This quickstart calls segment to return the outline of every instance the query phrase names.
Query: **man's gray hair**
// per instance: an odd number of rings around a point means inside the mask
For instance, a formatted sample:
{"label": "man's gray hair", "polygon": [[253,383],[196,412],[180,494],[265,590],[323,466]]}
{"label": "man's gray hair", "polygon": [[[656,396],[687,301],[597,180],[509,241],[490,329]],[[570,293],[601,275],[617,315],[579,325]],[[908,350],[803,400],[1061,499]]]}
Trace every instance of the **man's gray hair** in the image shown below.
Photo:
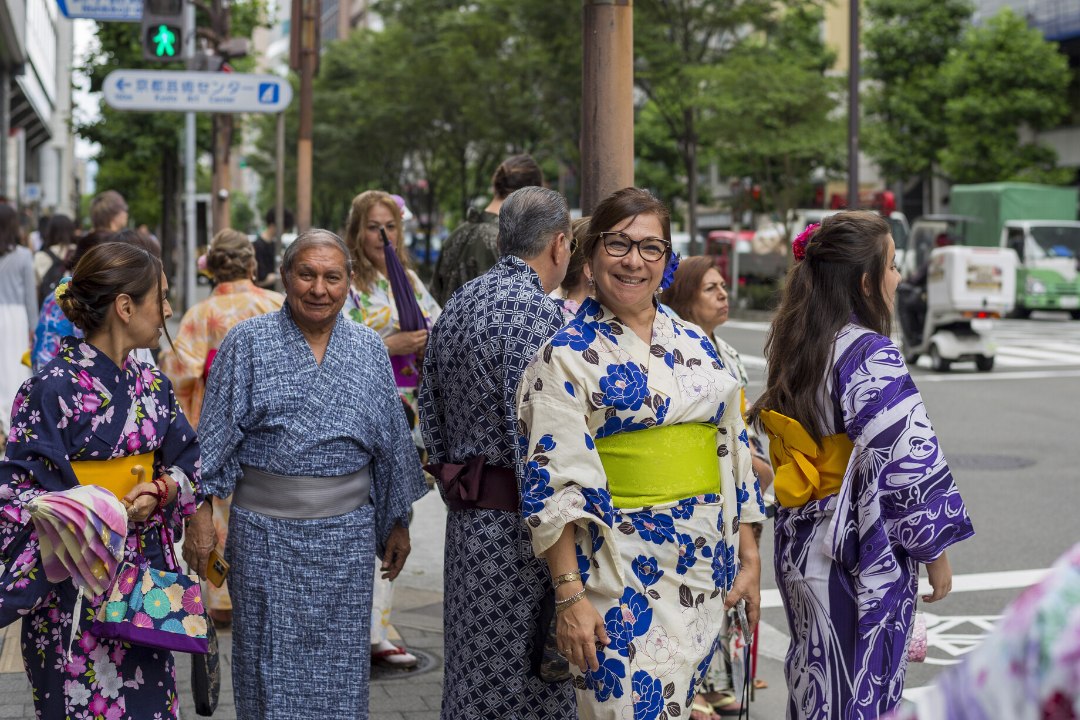
{"label": "man's gray hair", "polygon": [[560,232],[570,234],[570,212],[565,198],[555,191],[537,186],[528,186],[512,192],[503,203],[499,212],[499,227],[498,244],[502,255],[511,255],[527,260],[537,257],[550,243],[554,235]]}
{"label": "man's gray hair", "polygon": [[306,231],[298,236],[285,250],[282,262],[282,274],[291,277],[297,258],[302,251],[315,246],[329,246],[334,247],[340,251],[344,257],[347,274],[351,277],[353,270],[353,264],[351,255],[345,242],[336,234],[328,230],[315,228]]}

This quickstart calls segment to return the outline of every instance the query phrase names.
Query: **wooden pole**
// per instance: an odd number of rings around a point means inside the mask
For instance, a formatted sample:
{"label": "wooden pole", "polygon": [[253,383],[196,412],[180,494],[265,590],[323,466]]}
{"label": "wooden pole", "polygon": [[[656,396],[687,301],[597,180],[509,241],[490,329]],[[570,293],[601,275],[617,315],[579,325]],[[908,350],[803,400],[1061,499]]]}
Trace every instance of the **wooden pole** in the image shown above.
{"label": "wooden pole", "polygon": [[633,67],[633,25],[632,0],[583,0],[583,81],[581,151],[582,177],[581,206],[583,214],[590,215],[598,203],[613,192],[634,184]]}
{"label": "wooden pole", "polygon": [[320,21],[321,0],[302,0],[302,19],[299,122],[297,156],[297,222],[299,231],[303,232],[311,228],[312,220],[312,174],[313,122],[313,85],[318,60],[317,25]]}
{"label": "wooden pole", "polygon": [[849,55],[849,116],[848,139],[848,209],[856,209],[860,206],[859,197],[859,85],[860,73],[859,0],[850,0]]}

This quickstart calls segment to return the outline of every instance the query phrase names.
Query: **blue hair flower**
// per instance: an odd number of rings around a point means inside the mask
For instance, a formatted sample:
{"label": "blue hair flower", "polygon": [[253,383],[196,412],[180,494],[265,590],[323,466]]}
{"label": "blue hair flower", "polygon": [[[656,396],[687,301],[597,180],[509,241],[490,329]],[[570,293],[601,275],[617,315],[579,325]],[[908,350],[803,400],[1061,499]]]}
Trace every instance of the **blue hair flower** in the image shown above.
{"label": "blue hair flower", "polygon": [[659,288],[662,292],[674,283],[675,274],[680,262],[680,257],[673,249],[667,263]]}

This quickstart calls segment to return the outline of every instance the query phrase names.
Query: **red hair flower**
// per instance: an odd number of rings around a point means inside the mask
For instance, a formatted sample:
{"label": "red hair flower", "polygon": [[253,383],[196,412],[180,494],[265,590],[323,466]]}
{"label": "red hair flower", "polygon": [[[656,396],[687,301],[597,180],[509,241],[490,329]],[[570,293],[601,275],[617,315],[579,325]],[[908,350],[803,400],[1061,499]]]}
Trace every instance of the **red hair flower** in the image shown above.
{"label": "red hair flower", "polygon": [[820,223],[814,223],[809,225],[796,237],[792,243],[792,249],[793,255],[796,261],[801,261],[805,258],[806,252],[806,247],[813,233],[820,227]]}

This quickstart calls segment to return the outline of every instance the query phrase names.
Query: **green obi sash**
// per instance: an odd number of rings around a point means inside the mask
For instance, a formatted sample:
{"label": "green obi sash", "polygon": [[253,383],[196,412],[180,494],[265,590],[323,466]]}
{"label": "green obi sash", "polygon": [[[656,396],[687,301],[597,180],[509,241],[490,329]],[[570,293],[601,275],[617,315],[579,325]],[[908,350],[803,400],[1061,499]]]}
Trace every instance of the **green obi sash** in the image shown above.
{"label": "green obi sash", "polygon": [[618,508],[636,508],[671,503],[687,498],[720,491],[720,476],[717,449],[717,426],[705,423],[684,423],[671,425],[659,425],[645,430],[617,433],[594,441],[604,468],[613,505]]}

